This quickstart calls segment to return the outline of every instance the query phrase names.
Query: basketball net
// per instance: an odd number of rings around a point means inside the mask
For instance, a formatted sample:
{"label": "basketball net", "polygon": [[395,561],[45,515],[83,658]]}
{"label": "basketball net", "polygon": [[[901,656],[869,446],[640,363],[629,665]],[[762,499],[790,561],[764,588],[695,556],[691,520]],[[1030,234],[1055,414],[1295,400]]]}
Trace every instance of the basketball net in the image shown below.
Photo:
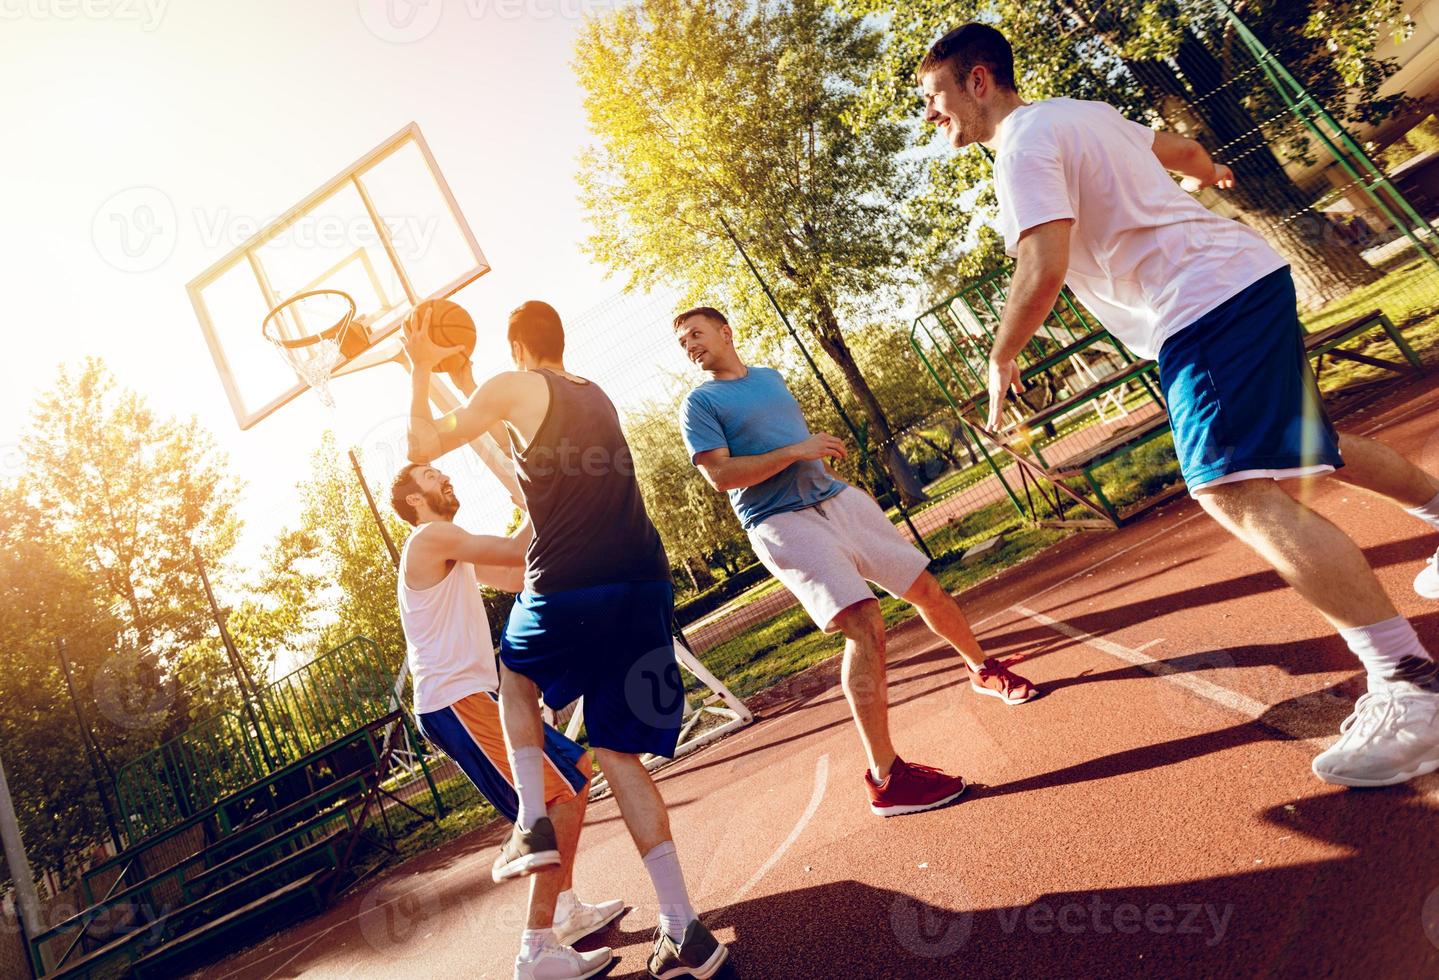
{"label": "basketball net", "polygon": [[263,332],[304,383],[316,392],[325,407],[333,411],[336,404],[329,383],[336,368],[349,357],[364,349],[368,335],[367,318],[355,315],[355,303],[349,295],[337,290],[316,290],[297,295],[273,308],[264,321]]}

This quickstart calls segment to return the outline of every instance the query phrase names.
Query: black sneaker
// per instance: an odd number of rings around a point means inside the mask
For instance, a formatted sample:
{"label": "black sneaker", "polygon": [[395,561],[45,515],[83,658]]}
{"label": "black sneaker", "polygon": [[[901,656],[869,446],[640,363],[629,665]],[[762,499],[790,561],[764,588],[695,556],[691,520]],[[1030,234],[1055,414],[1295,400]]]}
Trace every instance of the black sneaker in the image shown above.
{"label": "black sneaker", "polygon": [[517,823],[513,828],[511,834],[501,847],[492,869],[492,879],[496,882],[531,874],[542,868],[560,864],[554,828],[548,817],[540,817],[530,830],[521,830]]}
{"label": "black sneaker", "polygon": [[660,980],[683,977],[712,978],[728,958],[728,949],[718,941],[697,918],[686,927],[682,941],[677,945],[661,928],[648,964],[649,975]]}

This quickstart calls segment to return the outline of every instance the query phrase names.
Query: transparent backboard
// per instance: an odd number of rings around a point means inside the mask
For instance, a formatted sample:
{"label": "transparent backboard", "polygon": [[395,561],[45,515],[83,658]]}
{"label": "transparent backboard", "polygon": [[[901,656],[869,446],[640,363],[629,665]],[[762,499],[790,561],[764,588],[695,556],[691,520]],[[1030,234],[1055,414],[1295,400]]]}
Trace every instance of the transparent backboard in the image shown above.
{"label": "transparent backboard", "polygon": [[[449,296],[488,271],[490,267],[417,125],[412,122],[188,283],[187,290],[240,428],[247,429],[308,389],[261,331],[268,311],[297,293],[325,288],[342,290],[352,296],[370,334],[370,348],[335,370],[340,375],[389,360],[397,348],[395,334],[408,312],[422,300]],[[310,324],[288,314],[277,319],[279,333],[292,337],[313,334],[330,324]]]}

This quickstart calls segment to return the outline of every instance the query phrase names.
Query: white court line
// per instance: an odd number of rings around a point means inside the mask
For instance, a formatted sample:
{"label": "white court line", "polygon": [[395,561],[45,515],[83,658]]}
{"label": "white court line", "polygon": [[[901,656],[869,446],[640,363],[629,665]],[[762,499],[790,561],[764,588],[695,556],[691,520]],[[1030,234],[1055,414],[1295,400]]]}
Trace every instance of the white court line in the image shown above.
{"label": "white court line", "polygon": [[[1181,519],[1164,529],[1116,552],[1068,577],[1028,596],[1023,602],[1030,602],[1076,579],[1089,574],[1107,563],[1139,548],[1151,544],[1160,537],[1200,517],[1205,516],[1203,510],[1197,510],[1195,513]],[[971,628],[976,630],[985,623],[1011,610],[1021,608],[1017,605],[1001,609],[972,623]]]}
{"label": "white court line", "polygon": [[[1397,416],[1385,419],[1365,430],[1361,434],[1366,436],[1385,428],[1396,424],[1421,412],[1429,410],[1434,407],[1427,400],[1418,405],[1409,406],[1408,410]],[[1396,406],[1388,412],[1396,410],[1401,406]]]}
{"label": "white court line", "polygon": [[1184,688],[1194,694],[1222,705],[1252,720],[1260,717],[1269,709],[1268,705],[1174,667],[1137,650],[1101,637],[1094,636],[1067,623],[1017,604],[1014,610],[1056,631],[1152,673]]}
{"label": "white court line", "polygon": [[805,810],[787,838],[771,855],[747,882],[738,889],[730,900],[730,904],[737,901],[756,885],[798,839],[816,812],[822,800],[827,785],[829,756],[827,752],[819,758],[816,765],[815,784],[811,798]]}
{"label": "white court line", "polygon": [[301,955],[317,942],[329,933],[335,927],[329,927],[312,938],[310,942],[304,944],[293,954],[278,966],[266,976],[265,980],[271,980],[293,961]]}

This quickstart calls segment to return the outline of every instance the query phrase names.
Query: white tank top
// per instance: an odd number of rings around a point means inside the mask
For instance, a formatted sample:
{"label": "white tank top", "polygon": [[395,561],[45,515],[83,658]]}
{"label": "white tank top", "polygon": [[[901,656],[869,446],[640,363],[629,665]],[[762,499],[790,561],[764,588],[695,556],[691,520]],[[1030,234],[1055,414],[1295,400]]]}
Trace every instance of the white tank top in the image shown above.
{"label": "white tank top", "polygon": [[398,584],[398,603],[407,645],[408,667],[413,679],[414,707],[416,714],[440,710],[472,694],[498,691],[496,660],[487,617],[472,563],[456,561],[440,583],[425,589],[412,589],[405,582],[409,547],[425,529],[424,525],[409,536],[402,551]]}

